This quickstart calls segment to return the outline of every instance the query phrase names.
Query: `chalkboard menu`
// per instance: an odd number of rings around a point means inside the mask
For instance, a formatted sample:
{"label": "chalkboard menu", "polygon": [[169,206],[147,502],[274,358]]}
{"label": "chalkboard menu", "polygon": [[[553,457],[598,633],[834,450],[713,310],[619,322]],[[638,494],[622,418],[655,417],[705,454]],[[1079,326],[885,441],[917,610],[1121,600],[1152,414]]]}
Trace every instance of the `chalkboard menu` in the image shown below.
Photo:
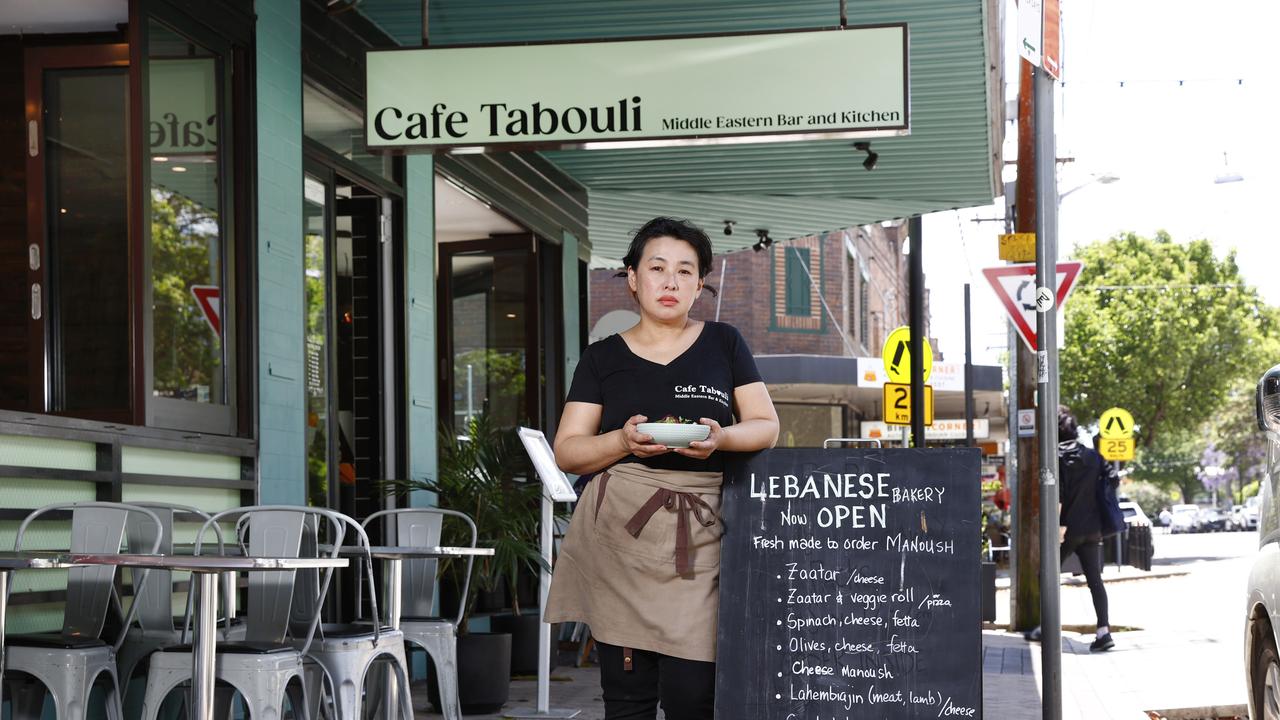
{"label": "chalkboard menu", "polygon": [[829,720],[981,717],[981,647],[979,607],[980,537],[980,452],[975,449],[775,449],[729,462],[721,501],[724,526],[720,583],[716,708],[718,720]]}

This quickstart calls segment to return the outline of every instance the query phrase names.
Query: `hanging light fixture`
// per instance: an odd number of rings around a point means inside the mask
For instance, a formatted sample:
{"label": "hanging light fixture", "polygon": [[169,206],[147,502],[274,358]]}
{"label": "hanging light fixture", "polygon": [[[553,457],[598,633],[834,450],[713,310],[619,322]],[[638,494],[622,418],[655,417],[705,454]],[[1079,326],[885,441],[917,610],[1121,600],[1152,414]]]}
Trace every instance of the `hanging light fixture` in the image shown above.
{"label": "hanging light fixture", "polygon": [[853,144],[855,150],[863,152],[867,155],[862,164],[865,170],[870,171],[876,168],[878,160],[878,154],[871,150],[871,145],[870,141],[858,141]]}

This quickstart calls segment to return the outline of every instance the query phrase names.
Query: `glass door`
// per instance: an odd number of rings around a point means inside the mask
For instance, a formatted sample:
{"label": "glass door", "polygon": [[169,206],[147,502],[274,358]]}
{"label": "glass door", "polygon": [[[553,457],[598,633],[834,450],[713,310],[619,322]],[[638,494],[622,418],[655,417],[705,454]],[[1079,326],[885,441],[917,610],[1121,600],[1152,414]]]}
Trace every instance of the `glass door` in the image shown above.
{"label": "glass door", "polygon": [[470,419],[483,412],[501,428],[522,425],[541,426],[543,366],[539,340],[540,327],[536,239],[530,235],[440,244],[440,391],[441,421],[462,434]]}

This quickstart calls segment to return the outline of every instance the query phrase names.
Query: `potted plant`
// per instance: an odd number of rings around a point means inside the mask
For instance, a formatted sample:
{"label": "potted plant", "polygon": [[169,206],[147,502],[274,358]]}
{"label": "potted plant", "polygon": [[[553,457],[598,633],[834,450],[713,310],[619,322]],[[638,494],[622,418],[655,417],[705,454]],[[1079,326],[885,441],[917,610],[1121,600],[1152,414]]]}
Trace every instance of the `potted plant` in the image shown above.
{"label": "potted plant", "polygon": [[[437,477],[391,482],[390,491],[427,491],[435,494],[438,507],[466,513],[476,524],[478,546],[494,548],[494,556],[475,558],[469,583],[464,583],[467,561],[446,558],[437,565],[441,589],[441,611],[447,616],[453,612],[446,590],[467,587],[457,646],[460,703],[465,714],[497,711],[507,700],[510,680],[511,634],[502,633],[470,632],[469,624],[480,597],[515,587],[519,567],[537,572],[543,565],[539,544],[541,484],[522,480],[533,477],[514,429],[497,427],[487,415],[476,415],[459,435],[446,426],[440,433]],[[470,545],[470,531],[460,523],[444,523],[440,544],[461,546]],[[432,703],[438,702],[436,694],[431,694]]]}

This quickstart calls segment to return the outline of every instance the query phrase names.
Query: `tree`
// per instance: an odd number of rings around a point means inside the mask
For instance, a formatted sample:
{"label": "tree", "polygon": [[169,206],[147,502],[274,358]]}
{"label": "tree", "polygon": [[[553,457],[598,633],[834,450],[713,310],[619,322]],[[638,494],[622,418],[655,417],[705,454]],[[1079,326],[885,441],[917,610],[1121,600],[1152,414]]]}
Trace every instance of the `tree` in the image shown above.
{"label": "tree", "polygon": [[1192,503],[1205,488],[1196,472],[1200,466],[1204,445],[1204,438],[1195,430],[1178,430],[1165,433],[1158,444],[1143,449],[1131,466],[1134,479],[1147,482],[1167,491],[1177,490],[1185,503]]}
{"label": "tree", "polygon": [[[1255,380],[1272,359],[1265,357],[1274,312],[1261,301],[1255,289],[1244,285],[1232,251],[1219,261],[1207,239],[1178,244],[1161,230],[1153,240],[1129,233],[1079,248],[1076,255],[1085,264],[1074,297],[1065,312],[1065,341],[1062,353],[1062,397],[1080,419],[1094,418],[1111,406],[1123,406],[1133,414],[1141,448],[1159,455],[1160,477],[1171,482],[1188,460],[1193,467],[1205,445],[1194,437],[1222,408],[1231,388],[1247,377]],[[1192,476],[1176,478],[1184,493],[1200,483]]]}

